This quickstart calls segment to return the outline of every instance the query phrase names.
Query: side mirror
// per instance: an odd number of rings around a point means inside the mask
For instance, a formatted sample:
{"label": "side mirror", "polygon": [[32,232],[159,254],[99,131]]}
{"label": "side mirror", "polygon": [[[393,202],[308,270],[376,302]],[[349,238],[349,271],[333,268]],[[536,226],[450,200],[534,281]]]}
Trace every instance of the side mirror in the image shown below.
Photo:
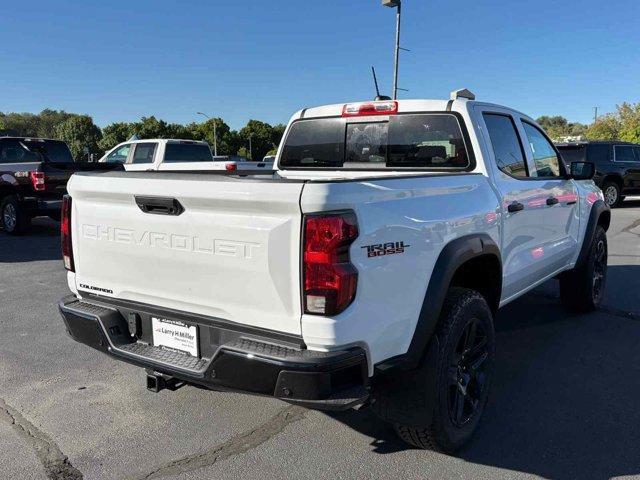
{"label": "side mirror", "polygon": [[590,162],[572,162],[570,165],[570,175],[572,179],[579,180],[589,180],[593,178],[595,174],[595,165]]}

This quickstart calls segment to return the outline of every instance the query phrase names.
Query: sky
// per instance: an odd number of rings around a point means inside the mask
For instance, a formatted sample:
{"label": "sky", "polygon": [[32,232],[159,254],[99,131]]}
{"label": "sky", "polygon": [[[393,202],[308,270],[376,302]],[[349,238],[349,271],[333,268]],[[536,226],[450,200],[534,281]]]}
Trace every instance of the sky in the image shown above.
{"label": "sky", "polygon": [[[251,117],[272,123],[285,123],[296,109],[318,105],[371,99],[375,96],[370,67],[375,65],[383,93],[391,93],[396,12],[375,0],[298,0],[106,1],[34,0],[27,2],[0,0],[3,11],[0,44],[0,112],[36,112],[49,108],[89,114],[100,127],[116,121],[135,121],[150,114],[170,122],[184,123],[203,120],[196,112],[224,118],[233,128],[241,128]],[[602,112],[613,111],[619,102],[640,102],[640,3],[636,0],[540,0],[534,1],[494,0],[403,0],[402,46],[412,51],[401,53],[399,85],[410,92],[399,92],[399,98],[447,98],[453,89],[470,88],[480,100],[507,105],[534,117],[557,114],[585,123],[592,121],[594,105]]]}

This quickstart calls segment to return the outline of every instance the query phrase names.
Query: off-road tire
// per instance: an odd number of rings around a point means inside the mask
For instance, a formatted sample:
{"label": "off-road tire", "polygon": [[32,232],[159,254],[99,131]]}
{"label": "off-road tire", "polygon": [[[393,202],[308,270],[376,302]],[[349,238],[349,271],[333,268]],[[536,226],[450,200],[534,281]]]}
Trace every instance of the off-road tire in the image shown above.
{"label": "off-road tire", "polygon": [[5,233],[12,235],[21,235],[29,228],[31,219],[14,196],[7,196],[0,203],[0,223]]}
{"label": "off-road tire", "polygon": [[590,245],[586,261],[572,270],[564,273],[560,277],[560,296],[562,304],[571,310],[578,312],[588,312],[596,310],[602,301],[606,284],[607,270],[607,259],[608,251],[606,233],[603,227],[598,225]]}
{"label": "off-road tire", "polygon": [[[494,333],[492,313],[484,297],[477,292],[469,289],[452,287],[446,297],[435,334],[438,339],[439,349],[437,357],[437,370],[435,406],[431,424],[419,427],[394,423],[395,431],[402,440],[414,447],[452,453],[459,449],[470,440],[476,429],[485,407],[492,379],[494,359]],[[482,364],[484,369],[482,386],[476,408],[466,423],[459,426],[455,424],[450,411],[450,401],[451,389],[455,389],[451,380],[452,364],[460,347],[463,335],[474,320],[478,322],[476,328],[480,326],[486,342],[486,356]],[[471,387],[471,382],[466,387]]]}

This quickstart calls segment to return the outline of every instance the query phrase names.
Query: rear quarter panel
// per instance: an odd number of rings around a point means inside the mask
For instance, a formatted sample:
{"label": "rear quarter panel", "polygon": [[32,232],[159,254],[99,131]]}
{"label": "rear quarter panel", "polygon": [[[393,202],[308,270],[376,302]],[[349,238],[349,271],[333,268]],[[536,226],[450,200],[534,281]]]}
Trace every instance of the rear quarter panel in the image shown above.
{"label": "rear quarter panel", "polygon": [[[355,211],[358,220],[359,236],[350,249],[352,262],[359,271],[356,299],[342,314],[331,318],[304,314],[301,323],[304,341],[312,349],[329,350],[338,346],[356,344],[368,349],[371,374],[374,365],[387,358],[406,353],[413,335],[427,287],[436,259],[446,244],[456,238],[478,232],[488,233],[499,244],[500,206],[486,176],[479,174],[454,174],[404,178],[363,180],[328,183],[308,183],[303,190],[301,205],[302,213],[349,209]],[[368,246],[403,241],[405,252],[373,257],[368,256]]]}

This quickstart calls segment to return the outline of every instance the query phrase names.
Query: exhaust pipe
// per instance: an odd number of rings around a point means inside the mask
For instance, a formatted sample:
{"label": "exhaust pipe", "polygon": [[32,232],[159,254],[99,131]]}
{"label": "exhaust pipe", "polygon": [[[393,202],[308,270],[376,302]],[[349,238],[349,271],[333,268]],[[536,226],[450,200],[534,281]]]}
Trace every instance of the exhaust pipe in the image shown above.
{"label": "exhaust pipe", "polygon": [[157,372],[147,372],[146,381],[146,386],[147,390],[157,393],[165,389],[172,391],[177,390],[186,384],[182,381],[170,376]]}

